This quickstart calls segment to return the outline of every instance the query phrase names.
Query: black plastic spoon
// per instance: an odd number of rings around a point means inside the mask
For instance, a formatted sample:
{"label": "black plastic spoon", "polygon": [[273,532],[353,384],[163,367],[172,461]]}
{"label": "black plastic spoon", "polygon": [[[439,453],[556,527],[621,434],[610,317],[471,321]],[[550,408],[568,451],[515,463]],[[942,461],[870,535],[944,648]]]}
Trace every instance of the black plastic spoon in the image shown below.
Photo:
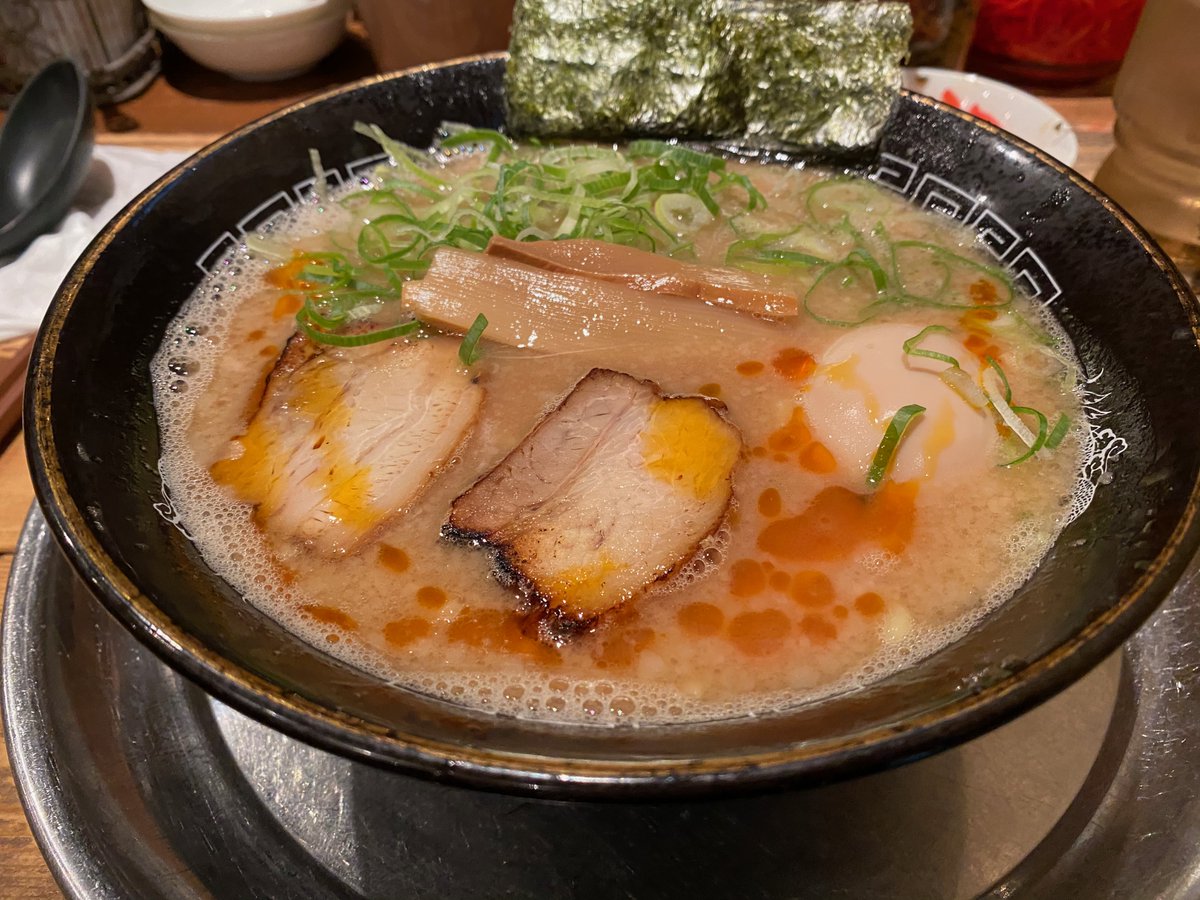
{"label": "black plastic spoon", "polygon": [[58,60],[41,69],[23,88],[10,109],[0,131],[0,257],[18,251],[36,237],[54,227],[63,218],[89,166],[93,142],[92,103],[87,74],[71,60]]}

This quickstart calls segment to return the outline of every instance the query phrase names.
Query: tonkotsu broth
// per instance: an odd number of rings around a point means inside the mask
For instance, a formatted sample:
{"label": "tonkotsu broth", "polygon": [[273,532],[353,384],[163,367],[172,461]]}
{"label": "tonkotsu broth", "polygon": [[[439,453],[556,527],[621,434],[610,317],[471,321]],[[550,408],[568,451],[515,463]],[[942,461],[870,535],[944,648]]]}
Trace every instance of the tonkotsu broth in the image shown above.
{"label": "tonkotsu broth", "polygon": [[[267,533],[209,469],[236,451],[263,380],[295,326],[287,291],[271,285],[268,273],[279,264],[252,258],[245,250],[196,290],[171,327],[153,366],[163,445],[162,471],[182,521],[211,567],[254,604],[315,645],[386,680],[475,707],[523,716],[568,721],[655,723],[769,712],[865,683],[927,655],[962,635],[1020,585],[1052,545],[1079,491],[1087,436],[1070,348],[1060,330],[1035,304],[1019,296],[999,312],[966,298],[954,307],[894,306],[854,328],[825,324],[804,311],[758,338],[699,343],[682,334],[652,349],[587,345],[563,354],[483,342],[474,373],[485,394],[480,419],[451,462],[412,505],[356,552],[329,558]],[[744,440],[744,452],[733,476],[734,500],[722,528],[704,543],[684,572],[602,618],[592,631],[556,648],[521,632],[520,595],[496,582],[489,553],[441,538],[451,501],[492,468],[595,366],[654,380],[668,394],[719,397]],[[926,414],[902,438],[888,478],[867,502],[866,468],[895,406],[911,371],[938,372],[946,364],[902,352],[902,341],[935,324],[954,333],[932,332],[919,345],[957,357],[974,377],[989,355],[1002,362],[1015,403],[1070,418],[1071,427],[1056,449],[1006,468],[1025,449],[982,411],[974,420],[936,377]],[[770,202],[760,227],[781,231],[837,208],[839,191],[886,225],[891,240],[929,241],[989,265],[967,232],[865,182],[837,183],[829,206],[805,193],[827,173],[741,164]],[[271,238],[311,251],[344,246],[350,219],[331,201],[276,229]],[[723,219],[693,234],[697,262],[723,266],[734,233]],[[925,272],[908,271],[909,283],[943,278],[933,254]],[[801,298],[812,287],[813,270],[787,275]],[[960,294],[987,296],[968,273]],[[867,356],[891,360],[878,373]]]}

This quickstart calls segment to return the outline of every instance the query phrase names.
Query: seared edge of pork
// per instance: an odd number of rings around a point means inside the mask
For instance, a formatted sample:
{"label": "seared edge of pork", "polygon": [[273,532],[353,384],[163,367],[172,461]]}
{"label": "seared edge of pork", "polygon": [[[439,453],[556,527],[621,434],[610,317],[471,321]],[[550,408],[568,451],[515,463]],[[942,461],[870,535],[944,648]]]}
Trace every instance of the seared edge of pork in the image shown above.
{"label": "seared edge of pork", "polygon": [[721,526],[732,498],[732,471],[742,449],[740,433],[725,419],[720,401],[694,396],[665,396],[656,383],[606,369],[593,369],[502,461],[453,501],[442,536],[491,550],[496,580],[519,591],[541,638],[560,644],[591,628],[602,615],[643,593],[650,585],[667,581],[692,559],[703,542]]}

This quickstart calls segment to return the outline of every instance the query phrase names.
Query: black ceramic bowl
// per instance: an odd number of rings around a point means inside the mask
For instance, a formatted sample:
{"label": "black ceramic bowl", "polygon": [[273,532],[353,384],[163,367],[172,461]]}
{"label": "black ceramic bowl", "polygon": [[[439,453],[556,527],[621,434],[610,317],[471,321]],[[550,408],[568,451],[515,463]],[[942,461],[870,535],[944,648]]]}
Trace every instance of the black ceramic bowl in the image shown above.
{"label": "black ceramic bowl", "polygon": [[311,173],[307,147],[345,179],[379,150],[351,129],[355,120],[374,122],[410,144],[427,145],[441,120],[502,126],[502,57],[488,57],[408,72],[347,87],[273,115],[208,147],[161,180],[117,217],[74,267],[40,330],[27,397],[28,448],[40,503],[73,564],[115,616],[172,665],[224,701],[301,739],[359,759],[470,785],[578,796],[678,795],[822,780],[915,759],[993,727],[1064,687],[1117,648],[1162,600],[1198,545],[1196,512],[1200,449],[1193,385],[1200,384],[1195,302],[1168,261],[1127,216],[1080,177],[1022,142],[930,99],[905,93],[866,173],[918,204],[968,224],[1031,294],[1052,307],[1078,348],[1095,396],[1093,426],[1107,451],[1090,472],[1098,487],[1088,511],[1069,526],[1029,583],[966,638],[902,672],[862,690],[773,715],[688,725],[606,729],[539,724],[483,714],[388,685],[310,647],[247,604],[206,566],[176,521],[157,470],[159,440],[147,368],[168,323],[206,271],[246,232],[295,202]]}

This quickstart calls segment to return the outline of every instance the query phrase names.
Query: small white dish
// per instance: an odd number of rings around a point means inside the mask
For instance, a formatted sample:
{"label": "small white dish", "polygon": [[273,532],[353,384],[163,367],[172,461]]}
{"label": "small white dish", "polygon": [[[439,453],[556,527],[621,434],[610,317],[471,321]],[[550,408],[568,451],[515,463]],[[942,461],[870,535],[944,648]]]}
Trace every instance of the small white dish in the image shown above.
{"label": "small white dish", "polygon": [[928,67],[904,69],[902,81],[904,87],[942,101],[992,123],[1038,147],[1070,167],[1078,158],[1078,141],[1069,123],[1052,108],[1032,95],[999,81],[975,74]]}
{"label": "small white dish", "polygon": [[144,4],[159,21],[167,25],[211,32],[240,31],[261,28],[267,30],[311,20],[328,15],[335,8],[347,11],[350,0],[143,0]]}
{"label": "small white dish", "polygon": [[181,50],[198,63],[239,80],[259,82],[282,80],[305,72],[331,52],[345,36],[346,10],[342,3],[326,4],[327,12],[318,17],[276,25],[270,28],[257,27],[240,30],[212,30],[196,27],[185,27],[151,13],[150,22],[176,44]]}

